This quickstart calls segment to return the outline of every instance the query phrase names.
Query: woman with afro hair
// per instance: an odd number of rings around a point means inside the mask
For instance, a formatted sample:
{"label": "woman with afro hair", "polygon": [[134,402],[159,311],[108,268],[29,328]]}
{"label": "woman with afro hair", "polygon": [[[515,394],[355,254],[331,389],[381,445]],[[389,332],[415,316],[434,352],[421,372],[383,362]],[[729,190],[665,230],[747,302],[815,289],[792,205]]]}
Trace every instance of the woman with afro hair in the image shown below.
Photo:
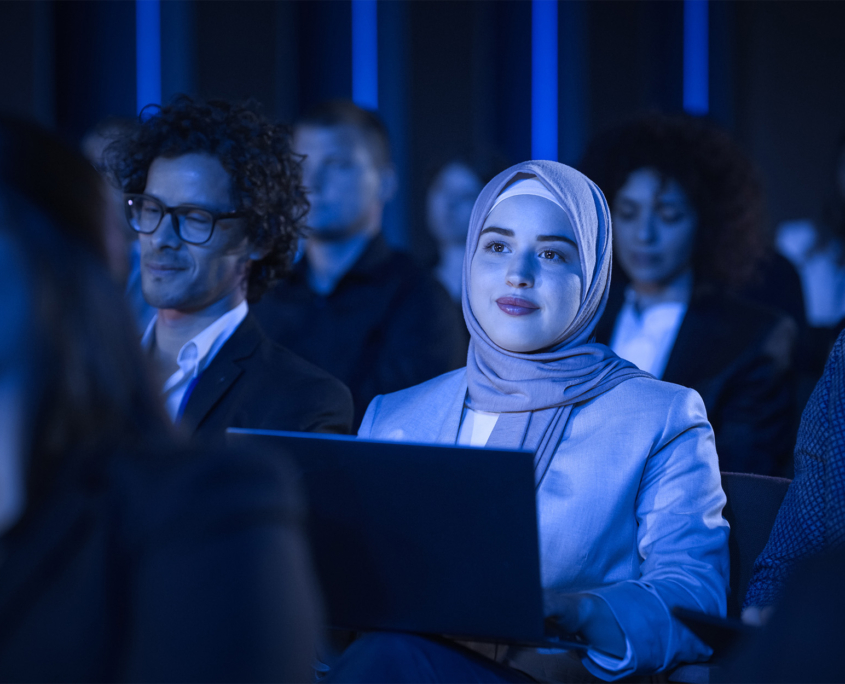
{"label": "woman with afro hair", "polygon": [[596,339],[659,379],[693,388],[701,395],[714,430],[721,471],[776,474],[788,459],[794,441],[791,373],[796,331],[795,321],[778,310],[739,297],[735,293],[754,285],[769,246],[763,227],[763,194],[752,164],[727,134],[702,119],[649,113],[625,123],[592,141],[581,169],[598,183],[610,202],[614,231],[615,271],[607,308],[596,332]]}

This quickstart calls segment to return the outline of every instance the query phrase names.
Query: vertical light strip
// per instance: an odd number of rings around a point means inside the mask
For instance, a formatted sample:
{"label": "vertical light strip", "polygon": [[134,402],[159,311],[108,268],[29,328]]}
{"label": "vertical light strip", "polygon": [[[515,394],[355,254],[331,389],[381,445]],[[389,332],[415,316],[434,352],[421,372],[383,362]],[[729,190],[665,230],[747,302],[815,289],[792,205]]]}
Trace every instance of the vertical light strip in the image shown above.
{"label": "vertical light strip", "polygon": [[708,18],[708,0],[684,0],[684,67],[683,100],[684,110],[692,114],[706,115],[709,110],[709,67]]}
{"label": "vertical light strip", "polygon": [[532,159],[558,160],[558,11],[557,0],[532,0]]}
{"label": "vertical light strip", "polygon": [[160,0],[136,0],[136,107],[139,113],[147,104],[161,104],[161,43]]}
{"label": "vertical light strip", "polygon": [[378,108],[378,66],[377,5],[376,0],[352,0],[352,100],[361,107],[374,110]]}

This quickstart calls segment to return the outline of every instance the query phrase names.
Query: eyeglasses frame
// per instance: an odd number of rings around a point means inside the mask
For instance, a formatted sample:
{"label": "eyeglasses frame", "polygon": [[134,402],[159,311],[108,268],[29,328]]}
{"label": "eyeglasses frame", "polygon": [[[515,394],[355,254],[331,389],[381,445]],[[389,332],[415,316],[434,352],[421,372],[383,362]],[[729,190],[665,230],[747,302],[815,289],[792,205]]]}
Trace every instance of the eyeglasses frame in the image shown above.
{"label": "eyeglasses frame", "polygon": [[[151,235],[156,232],[168,213],[171,217],[171,221],[174,231],[181,241],[188,244],[199,245],[205,244],[211,240],[218,220],[240,218],[246,217],[246,213],[241,211],[227,212],[219,212],[195,205],[178,205],[174,207],[169,207],[155,197],[141,193],[124,193],[124,208],[128,224],[137,234]],[[197,242],[185,239],[182,235],[176,211],[185,209],[202,211],[212,216],[212,224],[207,238],[201,242]],[[132,198],[141,198],[155,202],[163,208],[163,212],[159,222],[152,231],[142,231],[135,228],[130,218],[130,210],[128,202]]]}

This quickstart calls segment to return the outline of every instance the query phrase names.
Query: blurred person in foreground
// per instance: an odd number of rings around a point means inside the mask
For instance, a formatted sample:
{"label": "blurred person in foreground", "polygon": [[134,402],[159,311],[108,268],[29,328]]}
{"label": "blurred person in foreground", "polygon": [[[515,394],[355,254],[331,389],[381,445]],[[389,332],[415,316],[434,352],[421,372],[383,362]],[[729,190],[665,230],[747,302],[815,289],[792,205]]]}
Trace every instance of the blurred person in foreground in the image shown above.
{"label": "blurred person in foreground", "polygon": [[228,427],[343,433],[350,431],[353,407],[347,388],[332,376],[267,338],[249,308],[289,270],[307,208],[298,158],[291,152],[289,130],[264,119],[252,104],[232,104],[222,101],[196,102],[183,95],[141,123],[134,134],[117,141],[107,149],[109,163],[124,189],[128,223],[139,234],[142,288],[146,301],[158,310],[142,337],[142,346],[158,374],[167,413],[188,435],[221,442]]}
{"label": "blurred person in foreground", "polygon": [[704,401],[715,435],[721,470],[775,475],[788,461],[794,435],[792,365],[797,324],[782,312],[737,297],[733,292],[747,285],[765,251],[762,192],[750,162],[727,135],[701,119],[651,114],[634,119],[593,140],[581,167],[604,190],[612,209],[616,269],[606,310],[596,332],[597,341],[607,344],[619,355],[660,379],[695,389]]}
{"label": "blurred person in foreground", "polygon": [[303,182],[307,189],[310,207],[306,220],[308,230],[303,257],[289,278],[274,288],[255,310],[268,335],[339,378],[349,386],[354,398],[356,426],[373,396],[411,386],[465,363],[464,325],[443,287],[408,256],[391,250],[381,233],[384,208],[396,189],[396,174],[392,165],[386,127],[377,115],[346,101],[325,102],[299,120],[294,129],[294,150],[303,156]]}
{"label": "blurred person in foreground", "polygon": [[806,558],[845,546],[845,331],[839,335],[820,379],[804,411],[795,449],[795,474],[776,518],[768,543],[756,561],[745,599],[743,617],[750,622],[760,622],[780,600],[784,586],[796,565]]}
{"label": "blurred person in foreground", "polygon": [[155,309],[146,302],[142,294],[140,264],[140,248],[136,233],[127,222],[122,188],[108,166],[105,151],[110,144],[119,139],[131,135],[138,124],[137,120],[118,117],[109,117],[100,121],[83,136],[80,145],[82,153],[99,171],[108,184],[108,203],[106,240],[111,269],[120,285],[125,288],[126,300],[140,333],[144,331],[155,314]]}
{"label": "blurred person in foreground", "polygon": [[9,681],[304,681],[309,677],[318,619],[318,599],[302,528],[301,504],[286,463],[254,454],[187,451],[177,446],[151,389],[124,302],[107,269],[104,230],[107,190],[97,172],[81,157],[36,125],[0,116],[0,380],[0,680]]}

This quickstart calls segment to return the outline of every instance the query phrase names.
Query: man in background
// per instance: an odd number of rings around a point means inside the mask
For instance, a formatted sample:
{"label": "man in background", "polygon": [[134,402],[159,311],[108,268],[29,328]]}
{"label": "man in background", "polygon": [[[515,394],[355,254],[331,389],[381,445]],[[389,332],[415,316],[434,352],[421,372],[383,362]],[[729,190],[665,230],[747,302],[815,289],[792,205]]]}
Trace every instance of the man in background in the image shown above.
{"label": "man in background", "polygon": [[289,278],[274,288],[255,310],[269,336],[343,380],[351,389],[355,405],[355,426],[359,425],[369,402],[377,395],[409,387],[466,364],[463,323],[443,287],[407,255],[391,250],[381,232],[385,205],[393,195],[397,184],[386,128],[378,116],[345,100],[321,104],[297,122],[294,133],[294,150],[303,156],[303,181],[310,201],[304,255]]}

